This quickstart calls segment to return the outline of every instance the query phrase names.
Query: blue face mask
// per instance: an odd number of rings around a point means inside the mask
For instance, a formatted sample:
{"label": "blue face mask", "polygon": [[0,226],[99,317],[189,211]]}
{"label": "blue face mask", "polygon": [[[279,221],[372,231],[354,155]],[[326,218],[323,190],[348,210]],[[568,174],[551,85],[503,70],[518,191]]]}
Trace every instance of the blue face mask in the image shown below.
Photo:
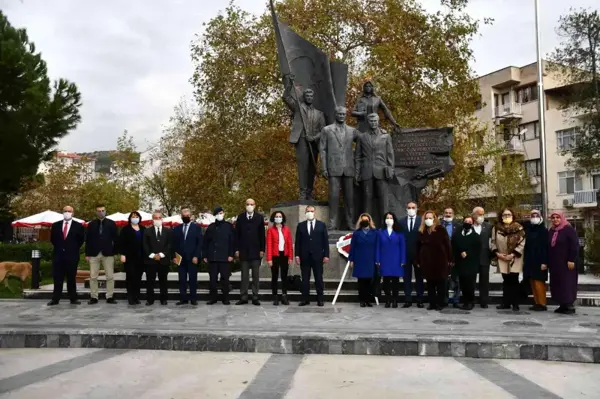
{"label": "blue face mask", "polygon": [[131,223],[134,225],[138,225],[140,221],[140,219],[138,218],[131,218]]}

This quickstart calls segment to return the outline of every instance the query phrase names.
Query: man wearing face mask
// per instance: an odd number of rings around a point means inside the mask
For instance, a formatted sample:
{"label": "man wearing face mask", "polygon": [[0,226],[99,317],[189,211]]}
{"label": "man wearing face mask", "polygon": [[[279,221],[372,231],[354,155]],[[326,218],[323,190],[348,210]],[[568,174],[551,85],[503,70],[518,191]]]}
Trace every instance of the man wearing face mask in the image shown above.
{"label": "man wearing face mask", "polygon": [[217,301],[218,293],[217,288],[217,284],[220,274],[221,288],[223,296],[222,303],[225,305],[231,305],[228,298],[229,290],[230,264],[233,260],[235,249],[235,238],[233,226],[228,222],[224,220],[225,211],[222,207],[217,206],[213,213],[215,217],[215,222],[209,225],[204,236],[202,253],[204,257],[204,262],[209,265],[210,286],[210,299],[206,305],[214,305]]}
{"label": "man wearing face mask", "polygon": [[416,282],[417,300],[417,306],[423,309],[424,282],[422,272],[416,265],[416,251],[418,235],[418,230],[421,223],[421,217],[417,215],[417,205],[414,201],[407,204],[407,216],[401,219],[400,224],[400,231],[404,234],[406,242],[406,263],[403,276],[405,296],[405,303],[402,308],[408,308],[412,306],[412,283],[413,269]]}
{"label": "man wearing face mask", "polygon": [[479,234],[481,243],[479,274],[479,300],[481,308],[488,308],[489,298],[489,278],[491,259],[491,255],[490,246],[492,226],[487,222],[486,222],[484,217],[485,213],[484,208],[480,207],[475,207],[472,214],[474,223],[473,225],[473,229],[475,233]]}
{"label": "man wearing face mask", "polygon": [[53,258],[52,263],[54,288],[52,299],[48,304],[48,306],[58,305],[62,295],[65,276],[67,281],[67,287],[70,303],[76,305],[82,303],[77,299],[76,282],[76,275],[79,258],[79,251],[84,242],[84,230],[82,224],[72,219],[75,210],[70,206],[63,207],[63,216],[64,220],[53,223],[51,229],[51,242],[53,246]]}
{"label": "man wearing face mask", "polygon": [[236,257],[240,259],[242,276],[240,292],[241,298],[235,305],[243,305],[248,303],[248,291],[250,275],[250,271],[252,271],[252,304],[256,306],[260,306],[259,296],[259,270],[261,261],[264,256],[266,237],[264,220],[264,216],[255,212],[255,201],[250,198],[246,200],[246,211],[237,217],[235,226],[236,242]]}
{"label": "man wearing face mask", "polygon": [[315,219],[315,208],[312,206],[307,206],[305,210],[306,220],[298,224],[296,231],[295,242],[296,263],[300,265],[302,277],[302,289],[303,299],[299,305],[305,306],[310,304],[310,279],[312,271],[314,277],[317,294],[317,302],[318,306],[324,306],[323,265],[328,263],[329,259],[329,241],[327,228],[324,222]]}
{"label": "man wearing face mask", "polygon": [[143,240],[144,255],[146,259],[147,293],[147,300],[146,305],[151,306],[154,302],[154,290],[156,278],[158,274],[160,292],[160,302],[162,306],[167,306],[168,286],[168,275],[170,262],[173,257],[173,234],[172,230],[163,228],[162,212],[156,211],[152,214],[153,226],[145,230]]}
{"label": "man wearing face mask", "polygon": [[97,218],[89,223],[87,228],[86,243],[86,260],[90,265],[90,289],[91,297],[88,303],[91,305],[98,303],[98,277],[101,264],[104,268],[106,276],[106,299],[109,304],[117,303],[113,297],[114,289],[114,265],[115,245],[118,240],[118,233],[116,223],[111,220],[106,218],[106,207],[99,203],[96,207],[96,212]]}
{"label": "man wearing face mask", "polygon": [[[181,218],[183,223],[173,229],[175,248],[175,252],[181,256],[181,261],[178,267],[179,286],[180,294],[180,301],[175,305],[183,305],[189,302],[196,307],[197,303],[197,285],[198,263],[201,258],[202,240],[202,230],[196,223],[191,222],[191,212],[189,208],[185,207],[181,209]],[[189,280],[189,297],[187,294],[187,288]],[[177,263],[175,258],[172,263]]]}
{"label": "man wearing face mask", "polygon": [[[459,277],[453,267],[447,281],[445,295],[445,300],[448,305],[452,304],[454,308],[458,308],[460,303],[460,286]],[[443,218],[441,224],[446,230],[451,241],[455,233],[460,232],[462,227],[461,224],[454,220],[454,212],[453,208],[449,207],[444,210]],[[453,294],[450,298],[449,291],[451,289],[453,290]]]}

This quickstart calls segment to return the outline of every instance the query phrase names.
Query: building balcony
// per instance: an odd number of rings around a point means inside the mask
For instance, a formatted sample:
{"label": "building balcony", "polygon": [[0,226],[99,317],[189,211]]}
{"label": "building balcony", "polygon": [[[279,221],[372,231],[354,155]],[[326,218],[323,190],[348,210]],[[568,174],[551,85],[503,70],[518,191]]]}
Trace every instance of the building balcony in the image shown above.
{"label": "building balcony", "polygon": [[504,147],[508,154],[524,154],[525,150],[524,145],[520,138],[515,136],[507,140],[506,140],[502,138],[501,141],[503,143]]}
{"label": "building balcony", "polygon": [[573,199],[573,208],[592,208],[598,206],[598,190],[585,190],[581,191],[575,191]]}
{"label": "building balcony", "polygon": [[498,105],[495,110],[495,119],[499,122],[506,120],[510,120],[521,119],[523,118],[522,107],[521,103],[511,102],[506,104]]}

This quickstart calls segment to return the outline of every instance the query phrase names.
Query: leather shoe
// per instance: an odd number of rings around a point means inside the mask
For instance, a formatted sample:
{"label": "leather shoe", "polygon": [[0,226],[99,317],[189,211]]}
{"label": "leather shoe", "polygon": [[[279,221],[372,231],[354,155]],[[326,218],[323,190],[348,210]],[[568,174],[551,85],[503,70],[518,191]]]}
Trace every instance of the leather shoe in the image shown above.
{"label": "leather shoe", "polygon": [[136,305],[140,305],[141,303],[141,301],[139,300],[135,300],[134,303]]}
{"label": "leather shoe", "polygon": [[273,305],[275,306],[279,306],[279,301],[280,300],[276,299],[273,301]]}
{"label": "leather shoe", "polygon": [[162,306],[165,306],[169,303],[166,301],[167,300],[163,301],[160,302]]}
{"label": "leather shoe", "polygon": [[281,298],[281,304],[284,305],[289,305],[289,300],[287,299],[287,295],[283,295]]}
{"label": "leather shoe", "polygon": [[385,306],[385,308],[389,308],[391,307],[391,303],[388,301],[386,301]]}
{"label": "leather shoe", "polygon": [[98,303],[98,299],[94,298],[91,298],[88,302],[89,305],[93,305]]}
{"label": "leather shoe", "polygon": [[401,307],[404,308],[410,308],[412,305],[412,303],[408,302],[407,303],[403,303],[405,304]]}
{"label": "leather shoe", "polygon": [[479,306],[483,309],[487,309],[488,307],[488,305],[486,304],[482,304]]}
{"label": "leather shoe", "polygon": [[232,303],[228,300],[223,300],[222,303],[224,305],[229,305]]}
{"label": "leather shoe", "polygon": [[518,312],[520,310],[519,305],[513,305],[512,308],[513,311]]}
{"label": "leather shoe", "polygon": [[236,305],[243,305],[248,304],[248,301],[246,300],[240,300],[236,302]]}
{"label": "leather shoe", "polygon": [[114,298],[110,297],[112,298],[109,298],[105,301],[109,304],[116,304],[117,302]]}
{"label": "leather shoe", "polygon": [[392,303],[392,308],[398,308],[398,304],[396,300],[395,299]]}
{"label": "leather shoe", "polygon": [[426,310],[430,311],[433,310],[437,310],[437,306],[436,306],[432,304],[430,304],[427,308]]}
{"label": "leather shoe", "polygon": [[501,304],[496,307],[496,309],[501,310],[511,309],[511,307],[512,306],[508,305]]}
{"label": "leather shoe", "polygon": [[154,302],[152,301],[146,301],[145,306],[152,306]]}
{"label": "leather shoe", "polygon": [[259,300],[254,300],[253,299],[252,304],[256,306],[260,306],[261,305]]}
{"label": "leather shoe", "polygon": [[77,300],[73,300],[69,302],[71,303],[69,304],[76,305],[80,305],[81,303],[81,301]]}
{"label": "leather shoe", "polygon": [[453,308],[457,308],[456,309],[460,308],[460,305],[457,303],[453,303]]}
{"label": "leather shoe", "polygon": [[369,307],[373,307],[373,305],[371,303],[367,302],[366,301],[366,306]]}
{"label": "leather shoe", "polygon": [[209,300],[206,304],[209,305],[213,305],[217,303],[217,300],[215,299],[211,299],[213,300]]}
{"label": "leather shoe", "polygon": [[322,307],[324,306],[324,302],[322,301],[318,301],[317,304],[317,306]]}
{"label": "leather shoe", "polygon": [[360,304],[361,309],[362,308],[363,308],[367,306],[366,303],[362,302]]}
{"label": "leather shoe", "polygon": [[187,305],[188,303],[188,301],[178,301],[176,304],[176,306]]}
{"label": "leather shoe", "polygon": [[308,301],[301,301],[299,304],[299,306],[305,306],[310,305],[310,302]]}
{"label": "leather shoe", "polygon": [[46,304],[48,305],[46,306],[55,306],[59,304],[59,302],[54,300],[52,300]]}
{"label": "leather shoe", "polygon": [[417,303],[417,307],[420,308],[424,308],[424,304],[422,302],[418,302],[420,303]]}
{"label": "leather shoe", "polygon": [[196,306],[198,305],[198,301],[196,300],[192,300],[191,303],[191,305]]}

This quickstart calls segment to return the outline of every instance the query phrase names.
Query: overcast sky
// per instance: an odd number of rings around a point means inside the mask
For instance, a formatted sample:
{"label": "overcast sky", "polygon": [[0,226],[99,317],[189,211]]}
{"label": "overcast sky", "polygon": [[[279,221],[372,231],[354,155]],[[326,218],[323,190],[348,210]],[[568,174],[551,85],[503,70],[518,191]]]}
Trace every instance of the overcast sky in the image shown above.
{"label": "overcast sky", "polygon": [[[126,129],[134,136],[138,148],[142,150],[157,140],[174,107],[183,96],[191,98],[192,88],[189,82],[193,70],[190,57],[190,43],[196,33],[201,33],[203,24],[227,6],[230,0],[109,0],[97,1],[85,0],[0,0],[0,7],[15,27],[24,27],[47,62],[51,78],[63,77],[75,82],[82,93],[82,124],[60,143],[61,149],[71,151],[89,151],[115,148],[117,137]],[[521,66],[535,61],[535,33],[533,0],[470,0],[469,13],[476,18],[493,17],[495,21],[493,25],[483,27],[479,36],[472,44],[476,58],[473,67],[477,74],[485,74],[509,65]],[[544,53],[552,51],[559,41],[554,31],[558,18],[572,7],[592,7],[598,0],[540,0],[541,7],[542,48]],[[243,9],[256,13],[264,11],[267,0],[235,0]],[[420,0],[428,10],[436,10],[440,0]]]}

